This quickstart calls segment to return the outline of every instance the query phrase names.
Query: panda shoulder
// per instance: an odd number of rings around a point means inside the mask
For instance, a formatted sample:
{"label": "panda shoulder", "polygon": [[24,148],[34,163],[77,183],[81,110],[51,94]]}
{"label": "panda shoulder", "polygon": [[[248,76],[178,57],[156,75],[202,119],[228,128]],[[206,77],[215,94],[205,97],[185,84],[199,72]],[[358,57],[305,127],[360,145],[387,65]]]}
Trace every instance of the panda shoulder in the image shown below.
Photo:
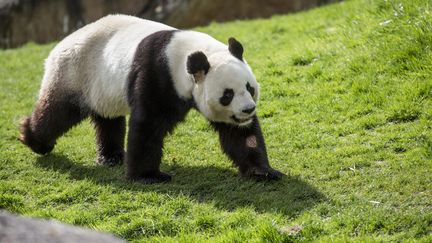
{"label": "panda shoulder", "polygon": [[227,48],[227,46],[206,33],[188,30],[181,30],[175,32],[172,39],[170,41],[167,48],[167,53],[169,57],[173,56],[174,57],[179,55],[179,52],[186,54],[192,53],[196,51],[203,51],[205,54],[209,54],[214,51],[223,50]]}

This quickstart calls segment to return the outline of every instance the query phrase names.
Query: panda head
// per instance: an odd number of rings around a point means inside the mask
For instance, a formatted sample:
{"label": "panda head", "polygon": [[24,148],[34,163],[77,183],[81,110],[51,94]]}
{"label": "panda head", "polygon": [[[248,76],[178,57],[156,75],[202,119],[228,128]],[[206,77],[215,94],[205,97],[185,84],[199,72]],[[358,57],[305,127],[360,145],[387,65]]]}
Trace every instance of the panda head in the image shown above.
{"label": "panda head", "polygon": [[210,121],[227,123],[239,126],[247,126],[251,123],[255,114],[255,109],[259,95],[259,86],[251,69],[243,59],[243,47],[236,39],[230,38],[227,50],[214,53],[207,57],[204,53],[199,51],[189,55],[187,62],[187,68],[189,73],[194,76],[195,84],[193,91],[193,96],[198,109]]}

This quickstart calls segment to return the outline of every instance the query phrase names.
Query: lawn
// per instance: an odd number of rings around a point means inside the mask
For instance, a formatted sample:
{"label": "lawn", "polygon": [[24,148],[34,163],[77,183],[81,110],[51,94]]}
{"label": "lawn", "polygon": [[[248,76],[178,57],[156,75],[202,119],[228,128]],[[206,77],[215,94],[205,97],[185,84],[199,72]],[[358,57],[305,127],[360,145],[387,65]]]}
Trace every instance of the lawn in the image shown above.
{"label": "lawn", "polygon": [[166,139],[162,169],[174,176],[168,184],[146,185],[128,182],[124,175],[124,166],[109,168],[97,166],[93,127],[88,120],[74,128],[59,140],[52,154],[39,157],[17,141],[19,118],[31,114],[43,73],[43,61],[55,44],[41,45],[30,44],[18,49],[0,51],[0,208],[27,216],[47,218],[88,228],[109,232],[131,241],[180,242],[203,241],[229,242],[348,241],[400,241],[409,240],[432,241],[432,3],[425,0],[354,0],[318,8],[307,12],[261,20],[239,21],[196,28],[225,42],[232,35],[243,43],[247,59],[261,85],[261,99],[258,107],[271,165],[289,175],[279,182],[257,182],[240,178],[236,170],[220,149],[217,136],[202,116],[195,111],[190,112],[186,120]]}

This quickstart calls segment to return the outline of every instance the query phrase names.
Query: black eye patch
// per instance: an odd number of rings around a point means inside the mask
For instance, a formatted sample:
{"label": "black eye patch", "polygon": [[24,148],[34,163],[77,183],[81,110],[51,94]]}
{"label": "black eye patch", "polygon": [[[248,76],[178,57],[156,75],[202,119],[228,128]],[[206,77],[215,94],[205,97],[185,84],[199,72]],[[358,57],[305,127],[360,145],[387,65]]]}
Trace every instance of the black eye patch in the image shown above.
{"label": "black eye patch", "polygon": [[234,91],[231,89],[225,89],[222,97],[220,97],[219,102],[224,106],[228,106],[231,102],[234,96]]}
{"label": "black eye patch", "polygon": [[253,98],[255,94],[255,88],[252,87],[249,83],[249,81],[246,85],[247,92],[248,91],[251,95]]}

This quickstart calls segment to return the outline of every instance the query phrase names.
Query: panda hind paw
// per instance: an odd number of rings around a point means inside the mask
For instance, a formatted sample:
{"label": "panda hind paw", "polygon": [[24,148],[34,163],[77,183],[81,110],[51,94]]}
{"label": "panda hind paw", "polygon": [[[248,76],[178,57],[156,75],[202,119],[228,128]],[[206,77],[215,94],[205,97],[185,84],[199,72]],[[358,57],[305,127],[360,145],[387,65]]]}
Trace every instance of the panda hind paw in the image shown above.
{"label": "panda hind paw", "polygon": [[123,164],[124,152],[120,152],[110,156],[104,156],[102,155],[98,156],[97,160],[97,164],[99,165],[111,167]]}
{"label": "panda hind paw", "polygon": [[150,175],[143,176],[131,178],[130,179],[137,182],[144,184],[150,184],[163,183],[171,181],[172,178],[170,174],[162,172],[160,172]]}

